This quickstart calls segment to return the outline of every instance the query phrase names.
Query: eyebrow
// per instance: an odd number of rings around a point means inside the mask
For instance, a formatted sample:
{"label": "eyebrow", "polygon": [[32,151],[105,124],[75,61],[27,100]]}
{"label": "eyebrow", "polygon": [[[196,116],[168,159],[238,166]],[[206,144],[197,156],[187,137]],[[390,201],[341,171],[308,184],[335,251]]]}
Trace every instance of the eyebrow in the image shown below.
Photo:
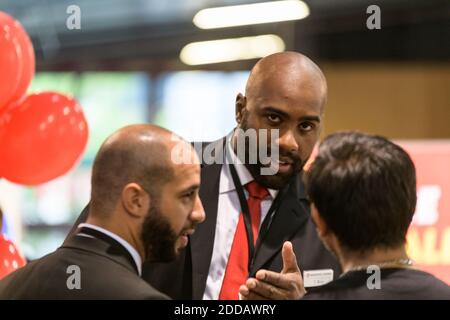
{"label": "eyebrow", "polygon": [[[290,118],[290,115],[287,113],[276,108],[269,106],[267,107],[263,107],[262,111],[265,112],[271,112],[276,114],[285,118]],[[302,121],[314,121],[320,123],[321,121],[321,117],[319,116],[306,115],[301,117],[297,120]]]}
{"label": "eyebrow", "polygon": [[183,189],[181,192],[180,190],[180,194],[183,194],[184,193],[198,190],[200,188],[200,184],[196,184],[194,185],[187,187],[189,188]]}

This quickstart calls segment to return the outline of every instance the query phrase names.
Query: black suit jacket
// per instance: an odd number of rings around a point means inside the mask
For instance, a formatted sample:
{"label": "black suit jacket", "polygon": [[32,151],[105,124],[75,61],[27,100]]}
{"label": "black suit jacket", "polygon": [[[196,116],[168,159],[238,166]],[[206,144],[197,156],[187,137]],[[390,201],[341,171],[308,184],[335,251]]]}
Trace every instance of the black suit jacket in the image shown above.
{"label": "black suit jacket", "polygon": [[[63,245],[54,252],[40,259],[33,261],[0,281],[0,299],[139,299],[169,299],[166,295],[160,293],[139,277],[134,262],[126,249],[115,241],[104,241],[99,239],[73,235],[67,239]],[[69,284],[73,283],[70,278],[75,272],[69,269],[68,274],[68,267],[74,265],[79,266],[81,289],[69,289],[67,283],[69,279]]]}
{"label": "black suit jacket", "polygon": [[[212,255],[217,217],[220,173],[223,165],[219,163],[202,163],[200,196],[206,215],[206,220],[197,226],[195,233],[191,237],[188,245],[181,253],[176,261],[169,263],[148,263],[143,265],[143,278],[156,288],[174,299],[201,299],[205,290],[208,273]],[[274,217],[269,230],[256,255],[251,273],[254,274],[262,268],[278,272],[282,270],[281,248],[285,240],[291,240],[301,270],[326,269],[333,269],[335,278],[341,273],[338,262],[325,248],[318,237],[315,227],[310,218],[310,210],[303,183],[299,174],[289,186],[284,199]],[[221,139],[210,144],[203,144],[200,151],[210,152],[212,149],[222,153],[225,139]],[[85,208],[75,225],[86,219],[88,209]],[[217,159],[223,158],[223,154],[216,154]]]}

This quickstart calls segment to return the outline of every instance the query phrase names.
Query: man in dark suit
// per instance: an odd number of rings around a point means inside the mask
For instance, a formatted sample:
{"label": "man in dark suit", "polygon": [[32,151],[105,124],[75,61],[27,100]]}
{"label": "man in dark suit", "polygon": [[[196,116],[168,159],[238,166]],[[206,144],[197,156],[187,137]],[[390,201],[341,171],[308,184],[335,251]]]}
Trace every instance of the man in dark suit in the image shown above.
{"label": "man in dark suit", "polygon": [[0,299],[169,299],[166,295],[156,290],[140,277],[142,268],[142,261],[172,261],[188,243],[188,236],[192,235],[197,224],[205,220],[204,212],[198,194],[200,183],[200,165],[194,150],[189,161],[175,164],[172,160],[172,150],[179,145],[191,145],[166,130],[152,125],[135,125],[121,129],[108,138],[99,150],[93,166],[91,199],[89,211],[86,222],[80,225],[61,247],[51,254],[32,262],[0,281]]}
{"label": "man in dark suit", "polygon": [[335,133],[326,138],[320,146],[319,153],[307,174],[307,189],[312,201],[312,217],[317,227],[319,235],[328,248],[338,257],[344,273],[339,279],[317,288],[309,290],[304,299],[450,299],[450,287],[430,274],[416,269],[406,253],[405,245],[406,234],[414,213],[416,201],[416,180],[414,164],[406,152],[398,146],[382,137],[353,132]]}
{"label": "man in dark suit", "polygon": [[[259,61],[253,69],[247,83],[245,95],[238,94],[236,100],[236,112],[237,128],[228,136],[212,143],[199,146],[202,163],[200,197],[205,209],[206,219],[190,239],[190,243],[177,260],[171,263],[148,263],[143,266],[143,278],[160,290],[175,299],[237,299],[240,293],[242,299],[293,299],[302,296],[301,271],[322,270],[325,276],[312,283],[322,284],[338,276],[340,269],[337,262],[321,243],[310,218],[309,205],[301,179],[303,166],[309,157],[319,137],[327,92],[326,81],[320,69],[307,57],[295,52],[286,52],[269,56]],[[265,150],[271,155],[269,163],[259,157],[254,161],[249,161],[252,156],[259,155]],[[250,144],[244,135],[250,131],[255,133],[256,139]],[[275,168],[275,174],[261,173],[268,168]],[[271,131],[266,140],[264,130]],[[272,138],[272,132],[278,133],[278,137]],[[83,212],[77,223],[84,220]]]}

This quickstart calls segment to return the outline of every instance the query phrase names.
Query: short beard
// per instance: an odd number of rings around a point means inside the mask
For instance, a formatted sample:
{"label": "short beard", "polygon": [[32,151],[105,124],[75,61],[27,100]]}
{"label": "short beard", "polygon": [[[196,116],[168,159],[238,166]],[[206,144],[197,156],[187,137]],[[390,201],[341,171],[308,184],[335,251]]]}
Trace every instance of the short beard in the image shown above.
{"label": "short beard", "polygon": [[[249,139],[245,139],[245,159],[241,159],[257,183],[265,187],[271,189],[279,190],[285,187],[290,182],[292,177],[299,173],[306,161],[302,161],[297,154],[291,152],[287,152],[283,150],[279,149],[279,157],[288,158],[293,162],[292,171],[285,173],[277,173],[273,175],[262,175],[261,170],[266,167],[261,162],[259,158],[259,148],[257,151],[258,157],[256,164],[250,164],[250,150]],[[244,112],[241,123],[240,128],[244,131],[248,130],[248,112]],[[267,155],[270,156],[271,154],[270,146],[267,146],[268,150]]]}
{"label": "short beard", "polygon": [[153,262],[169,262],[174,260],[179,255],[175,247],[178,236],[171,227],[170,223],[167,219],[161,212],[158,206],[152,206],[149,210],[142,226],[141,238],[145,251],[145,260]]}

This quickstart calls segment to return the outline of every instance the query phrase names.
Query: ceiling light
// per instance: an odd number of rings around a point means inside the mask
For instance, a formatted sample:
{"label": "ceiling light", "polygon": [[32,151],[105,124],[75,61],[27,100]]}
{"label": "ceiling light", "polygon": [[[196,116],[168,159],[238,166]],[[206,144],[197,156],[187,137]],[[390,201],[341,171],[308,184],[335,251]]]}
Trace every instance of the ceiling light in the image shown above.
{"label": "ceiling light", "polygon": [[282,38],[276,35],[270,34],[264,35],[238,38],[196,42],[188,44],[181,50],[180,55],[181,61],[188,65],[196,65],[216,63],[259,58],[278,52],[281,52],[285,50],[285,44]]}
{"label": "ceiling light", "polygon": [[222,7],[210,8],[201,10],[193,17],[193,22],[198,28],[205,29],[209,29],[248,25],[286,21],[303,19],[309,15],[309,7],[303,1],[295,0],[286,0],[284,1],[278,1]]}

